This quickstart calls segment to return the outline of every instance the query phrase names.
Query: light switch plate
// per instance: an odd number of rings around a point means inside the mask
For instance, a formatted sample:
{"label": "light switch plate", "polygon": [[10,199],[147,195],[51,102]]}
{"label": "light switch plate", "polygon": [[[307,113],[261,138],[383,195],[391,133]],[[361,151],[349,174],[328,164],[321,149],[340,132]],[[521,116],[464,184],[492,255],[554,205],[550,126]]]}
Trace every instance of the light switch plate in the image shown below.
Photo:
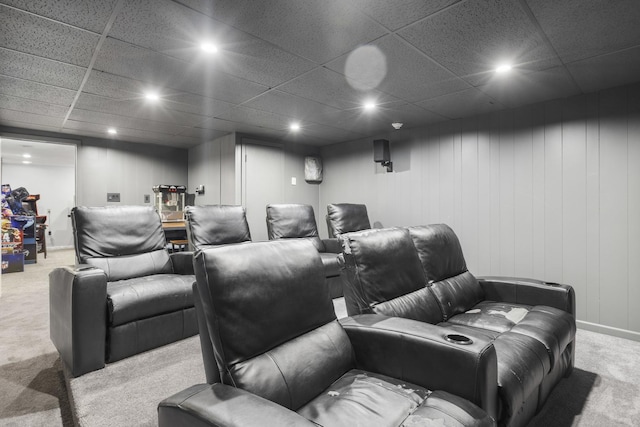
{"label": "light switch plate", "polygon": [[297,186],[297,181],[296,177],[291,177],[291,185],[295,186],[296,184]]}

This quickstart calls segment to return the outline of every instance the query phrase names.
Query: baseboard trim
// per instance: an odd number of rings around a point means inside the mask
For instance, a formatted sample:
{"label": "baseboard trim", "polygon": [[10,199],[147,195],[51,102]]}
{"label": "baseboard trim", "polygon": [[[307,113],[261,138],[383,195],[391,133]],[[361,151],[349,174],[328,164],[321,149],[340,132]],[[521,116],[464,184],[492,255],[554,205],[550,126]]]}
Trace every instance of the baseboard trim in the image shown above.
{"label": "baseboard trim", "polygon": [[61,250],[74,249],[74,246],[72,245],[68,246],[53,246],[48,248],[48,251],[54,251]]}
{"label": "baseboard trim", "polygon": [[577,320],[576,324],[578,328],[590,331],[604,334],[627,339],[635,341],[640,342],[640,333],[632,331],[603,325],[584,321]]}

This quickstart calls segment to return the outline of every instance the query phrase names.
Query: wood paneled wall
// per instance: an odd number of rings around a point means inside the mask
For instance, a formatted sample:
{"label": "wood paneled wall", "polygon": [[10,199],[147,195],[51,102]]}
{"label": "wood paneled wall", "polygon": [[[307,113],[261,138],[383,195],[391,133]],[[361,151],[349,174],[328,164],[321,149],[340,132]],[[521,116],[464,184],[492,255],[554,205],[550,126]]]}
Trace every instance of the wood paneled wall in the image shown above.
{"label": "wood paneled wall", "polygon": [[323,217],[328,203],[355,202],[367,204],[371,221],[379,227],[447,222],[459,235],[470,271],[477,275],[505,275],[524,276],[571,284],[576,290],[578,320],[640,334],[640,85],[634,85],[411,130],[390,132],[378,137],[390,139],[394,173],[387,173],[373,162],[371,139],[324,147],[325,180],[320,187],[320,205]]}

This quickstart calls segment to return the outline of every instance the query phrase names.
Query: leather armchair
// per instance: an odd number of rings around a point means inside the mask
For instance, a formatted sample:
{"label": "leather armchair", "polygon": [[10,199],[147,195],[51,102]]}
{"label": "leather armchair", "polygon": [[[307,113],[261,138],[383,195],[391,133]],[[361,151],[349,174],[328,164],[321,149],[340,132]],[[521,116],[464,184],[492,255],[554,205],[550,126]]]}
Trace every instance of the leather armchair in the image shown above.
{"label": "leather armchair", "polygon": [[328,290],[321,285],[323,266],[317,251],[308,240],[256,242],[250,245],[229,245],[198,252],[194,262],[203,317],[209,339],[201,341],[212,349],[203,353],[206,371],[211,373],[213,366],[218,368],[218,383],[196,385],[166,399],[158,405],[159,426],[278,426],[429,425],[438,422],[452,426],[491,426],[495,421],[485,411],[494,408],[496,364],[495,351],[488,339],[480,338],[471,345],[462,346],[445,341],[437,327],[428,330],[419,322],[376,315],[365,315],[337,322]]}
{"label": "leather armchair", "polygon": [[362,231],[342,235],[345,287],[345,298],[348,314],[375,313],[417,320],[431,327],[442,327],[475,341],[479,336],[492,341],[496,350],[498,367],[499,424],[504,425],[524,425],[542,406],[553,388],[562,377],[570,374],[573,366],[575,331],[575,298],[573,289],[569,286],[526,279],[502,278],[476,278],[468,271],[458,239],[452,229],[443,224],[425,226]]}
{"label": "leather armchair", "polygon": [[193,271],[192,254],[184,252],[171,254],[165,249],[165,239],[159,215],[153,208],[142,206],[95,207],[75,207],[71,213],[78,265],[56,268],[49,274],[50,308],[50,337],[74,377],[104,367],[106,362],[112,362],[197,334],[197,324],[192,295]]}
{"label": "leather armchair", "polygon": [[365,230],[371,228],[366,207],[364,204],[359,204],[342,203],[338,204],[331,204],[327,205],[327,214],[326,218],[329,238],[337,238],[344,233]]}
{"label": "leather armchair", "polygon": [[266,206],[266,217],[268,236],[269,240],[286,239],[291,238],[306,239],[312,242],[318,251],[325,268],[326,285],[330,291],[331,298],[337,298],[343,296],[340,274],[340,267],[338,260],[339,247],[336,243],[336,239],[320,239],[312,206],[301,204],[271,204]]}
{"label": "leather armchair", "polygon": [[246,218],[246,212],[244,207],[239,205],[207,205],[205,206],[189,206],[185,207],[186,230],[190,248],[192,250],[205,249],[214,246],[235,243],[251,242],[251,237],[249,227]]}

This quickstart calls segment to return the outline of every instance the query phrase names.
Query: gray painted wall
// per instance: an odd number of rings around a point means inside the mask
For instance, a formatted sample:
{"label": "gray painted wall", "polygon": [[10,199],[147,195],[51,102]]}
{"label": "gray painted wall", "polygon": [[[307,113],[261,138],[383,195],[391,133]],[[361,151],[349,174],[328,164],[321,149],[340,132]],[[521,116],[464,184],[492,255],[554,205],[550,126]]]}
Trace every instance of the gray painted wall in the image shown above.
{"label": "gray painted wall", "polygon": [[[532,277],[571,284],[576,290],[578,319],[607,327],[640,333],[640,223],[640,84],[582,96],[540,104],[414,130],[398,131],[378,136],[391,139],[391,155],[395,171],[389,174],[373,163],[372,138],[323,148],[325,179],[320,188],[320,205],[324,210],[329,202],[358,202],[367,204],[371,221],[385,227],[443,222],[452,226],[460,238],[470,271],[478,275],[510,275]],[[322,224],[322,235],[326,235],[326,226]]]}
{"label": "gray painted wall", "polygon": [[231,134],[203,143],[188,150],[188,191],[193,194],[197,185],[205,185],[205,194],[195,196],[195,205],[220,204],[235,204],[235,194],[232,190],[235,185],[235,154],[236,134]]}

